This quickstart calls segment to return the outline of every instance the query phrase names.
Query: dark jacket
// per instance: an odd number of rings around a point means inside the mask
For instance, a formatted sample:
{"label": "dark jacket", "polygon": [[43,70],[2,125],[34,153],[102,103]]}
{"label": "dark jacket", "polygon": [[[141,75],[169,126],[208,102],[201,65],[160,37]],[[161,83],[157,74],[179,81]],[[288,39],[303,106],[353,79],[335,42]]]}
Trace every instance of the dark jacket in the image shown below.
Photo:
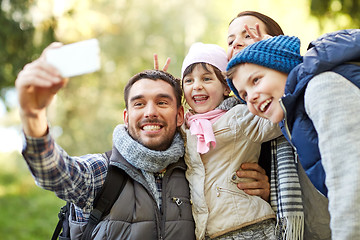
{"label": "dark jacket", "polygon": [[331,71],[336,72],[360,87],[360,66],[346,63],[352,61],[360,61],[360,29],[354,29],[352,30],[344,30],[326,34],[311,43],[308,51],[303,58],[303,63],[300,64],[291,71],[288,77],[285,88],[285,94],[282,100],[283,107],[285,112],[285,119],[280,124],[283,134],[292,144],[298,153],[299,159],[307,175],[316,188],[327,197],[327,189],[325,185],[325,173],[321,161],[321,157],[318,146],[318,136],[311,120],[306,113],[304,105],[304,94],[308,83],[316,75],[326,71]]}
{"label": "dark jacket", "polygon": [[[119,152],[113,147],[110,164],[114,165],[123,169],[130,177],[118,199],[114,204],[109,214],[96,227],[93,232],[93,239],[119,239],[123,240],[127,239],[131,240],[158,239],[195,239],[195,224],[192,215],[188,182],[185,177],[186,166],[183,159],[169,166],[163,178],[162,189],[162,214],[160,211],[148,185],[141,171],[119,157]],[[81,234],[83,227],[76,224],[71,225],[72,239],[74,239]]]}

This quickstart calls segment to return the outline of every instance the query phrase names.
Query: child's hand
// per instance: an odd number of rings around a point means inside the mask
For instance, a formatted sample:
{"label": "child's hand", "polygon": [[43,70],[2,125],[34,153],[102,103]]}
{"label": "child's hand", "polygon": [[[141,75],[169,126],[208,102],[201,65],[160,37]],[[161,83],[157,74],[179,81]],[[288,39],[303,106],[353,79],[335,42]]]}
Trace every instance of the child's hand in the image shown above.
{"label": "child's hand", "polygon": [[[154,54],[154,68],[155,70],[159,70],[158,57],[158,55],[156,54]],[[169,66],[171,59],[168,57],[162,70],[166,72]]]}
{"label": "child's hand", "polygon": [[255,180],[256,181],[246,182],[241,182],[237,184],[238,188],[242,190],[246,193],[250,195],[258,196],[265,200],[265,201],[269,201],[270,191],[270,185],[268,176],[267,176],[265,171],[259,164],[255,163],[243,163],[240,168],[237,172],[237,176],[240,178],[250,178]]}
{"label": "child's hand", "polygon": [[267,34],[262,34],[260,30],[260,27],[258,23],[255,24],[256,30],[256,34],[252,31],[251,30],[246,23],[245,25],[244,23],[244,27],[247,32],[251,38],[252,38],[254,42],[256,42],[267,39],[271,38],[273,36],[271,36]]}

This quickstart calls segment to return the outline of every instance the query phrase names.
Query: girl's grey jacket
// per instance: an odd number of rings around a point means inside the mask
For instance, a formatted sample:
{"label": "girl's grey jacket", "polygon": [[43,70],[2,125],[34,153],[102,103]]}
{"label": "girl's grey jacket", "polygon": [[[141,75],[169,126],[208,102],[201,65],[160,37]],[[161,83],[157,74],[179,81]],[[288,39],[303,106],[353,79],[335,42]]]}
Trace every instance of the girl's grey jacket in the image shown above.
{"label": "girl's grey jacket", "polygon": [[[169,165],[163,178],[162,187],[162,214],[160,211],[148,185],[140,170],[135,168],[126,161],[120,158],[120,153],[113,147],[110,164],[120,167],[127,172],[130,177],[118,199],[114,204],[110,212],[95,228],[92,235],[92,239],[98,240],[102,239],[141,240],[147,239],[152,240],[159,239],[166,239],[170,240],[177,239],[184,239],[188,240],[195,239],[195,226],[191,210],[191,206],[189,198],[189,187],[185,175],[186,166],[182,158],[176,163]],[[71,239],[80,239],[85,225],[82,223],[70,221],[71,233]]]}

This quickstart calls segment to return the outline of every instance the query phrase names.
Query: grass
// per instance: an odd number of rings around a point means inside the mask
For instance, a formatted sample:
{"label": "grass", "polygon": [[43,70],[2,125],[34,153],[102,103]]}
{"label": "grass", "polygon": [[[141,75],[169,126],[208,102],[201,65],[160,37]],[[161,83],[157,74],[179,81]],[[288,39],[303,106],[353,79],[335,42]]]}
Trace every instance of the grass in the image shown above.
{"label": "grass", "polygon": [[45,240],[50,239],[58,221],[57,214],[61,206],[64,205],[64,201],[57,198],[54,193],[42,189],[35,185],[34,181],[24,161],[19,153],[0,153],[0,229],[0,238],[3,240]]}

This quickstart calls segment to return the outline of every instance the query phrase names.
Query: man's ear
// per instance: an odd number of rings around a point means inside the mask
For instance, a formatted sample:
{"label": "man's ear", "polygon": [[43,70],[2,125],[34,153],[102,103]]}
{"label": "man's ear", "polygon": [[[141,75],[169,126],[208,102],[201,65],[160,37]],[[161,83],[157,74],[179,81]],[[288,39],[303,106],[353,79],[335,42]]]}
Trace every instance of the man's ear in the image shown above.
{"label": "man's ear", "polygon": [[177,127],[180,127],[184,122],[184,110],[183,106],[180,106],[178,110],[177,117]]}
{"label": "man's ear", "polygon": [[123,114],[124,122],[126,126],[127,128],[128,126],[128,114],[127,109],[124,109]]}

